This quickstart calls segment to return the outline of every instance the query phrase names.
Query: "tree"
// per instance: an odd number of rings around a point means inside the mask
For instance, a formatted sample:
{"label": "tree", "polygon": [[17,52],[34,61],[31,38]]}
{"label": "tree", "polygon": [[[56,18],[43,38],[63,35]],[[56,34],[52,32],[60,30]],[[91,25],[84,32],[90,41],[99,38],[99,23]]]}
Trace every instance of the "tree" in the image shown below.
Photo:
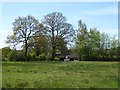
{"label": "tree", "polygon": [[110,36],[106,33],[101,33],[100,38],[100,47],[99,54],[100,58],[105,60],[105,59],[109,58],[110,54],[109,52],[111,48],[111,41]]}
{"label": "tree", "polygon": [[56,49],[60,50],[61,54],[66,55],[64,54],[68,54],[67,42],[65,42],[65,40],[60,36],[56,37],[58,38],[58,40],[57,44]]}
{"label": "tree", "polygon": [[9,47],[5,47],[3,48],[2,49],[2,60],[3,60],[7,61],[10,53],[11,53],[11,49]]}
{"label": "tree", "polygon": [[57,44],[59,41],[58,35],[59,36],[61,36],[64,40],[69,41],[71,39],[72,41],[71,37],[73,37],[74,33],[74,31],[72,25],[66,22],[66,17],[64,17],[62,13],[58,12],[54,12],[49,14],[43,17],[45,18],[41,21],[49,28],[45,31],[45,32],[48,39],[51,45],[52,49],[52,59],[54,59],[55,55],[56,48]]}
{"label": "tree", "polygon": [[39,35],[40,36],[35,37],[37,36],[31,38],[28,43],[29,47],[32,51],[35,51],[36,55],[36,56],[40,56],[39,55],[44,53],[45,54],[47,55],[48,51],[49,53],[49,49],[48,45],[49,47],[47,39],[48,38],[44,37],[46,36],[41,33]]}
{"label": "tree", "polygon": [[92,58],[90,59],[92,59],[96,57],[96,58],[99,57],[99,53],[100,43],[100,32],[95,28],[91,28],[89,32],[89,47],[91,48],[90,51],[90,57],[94,57]]}
{"label": "tree", "polygon": [[88,38],[88,33],[86,24],[82,23],[82,20],[79,20],[78,25],[79,26],[77,35],[76,40],[76,51],[78,52],[79,58],[80,59],[82,59],[85,55],[89,53],[89,52],[87,48],[88,44],[87,46],[88,42],[89,39]]}
{"label": "tree", "polygon": [[88,60],[92,59],[91,60],[95,57],[96,57],[98,51],[100,46],[100,32],[96,30],[98,29],[94,28],[91,28],[89,32],[88,32],[86,24],[82,23],[81,19],[78,24],[79,25],[78,32],[76,40],[76,50],[79,54],[79,58],[82,60],[86,60],[90,59]]}
{"label": "tree", "polygon": [[117,51],[119,47],[119,42],[114,35],[112,38],[111,36],[110,45],[110,49],[108,55],[109,53],[109,58],[113,59],[116,58],[117,58],[116,52],[117,53],[119,52]]}
{"label": "tree", "polygon": [[16,19],[15,20],[13,23],[13,35],[7,37],[7,43],[15,43],[15,45],[19,44],[19,43],[23,42],[23,44],[25,47],[25,59],[26,59],[28,48],[28,40],[32,37],[36,35],[36,33],[40,32],[40,30],[44,29],[43,25],[41,24],[39,24],[38,20],[37,20],[32,16],[28,16],[26,17],[19,17]]}
{"label": "tree", "polygon": [[117,41],[115,37],[110,37],[110,35],[105,33],[101,33],[95,28],[91,28],[90,31],[88,31],[86,26],[80,19],[79,24],[78,33],[76,39],[76,50],[79,55],[80,59],[83,60],[115,60],[117,59],[117,55],[119,55],[118,48],[119,48],[119,44],[118,39]]}

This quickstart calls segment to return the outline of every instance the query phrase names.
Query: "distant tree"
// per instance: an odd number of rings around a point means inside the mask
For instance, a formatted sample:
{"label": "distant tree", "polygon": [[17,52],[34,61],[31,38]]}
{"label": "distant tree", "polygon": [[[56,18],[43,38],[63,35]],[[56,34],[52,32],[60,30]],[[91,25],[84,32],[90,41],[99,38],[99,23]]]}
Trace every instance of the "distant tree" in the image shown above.
{"label": "distant tree", "polygon": [[72,25],[66,22],[66,18],[64,17],[62,13],[58,12],[54,12],[49,14],[43,17],[45,18],[41,21],[49,28],[45,31],[45,32],[48,39],[51,45],[52,49],[52,59],[54,59],[55,55],[56,48],[58,41],[59,41],[57,37],[60,36],[65,40],[67,41],[68,39],[70,42],[70,38],[72,41],[71,37],[72,38],[74,34],[74,31]]}
{"label": "distant tree", "polygon": [[32,16],[28,16],[26,17],[19,17],[16,19],[15,20],[13,23],[13,35],[7,37],[7,43],[15,43],[15,45],[19,44],[19,43],[23,42],[23,43],[25,47],[25,59],[26,59],[28,48],[28,40],[35,35],[37,35],[35,34],[39,32],[43,29],[43,25],[38,22],[38,20],[37,20]]}
{"label": "distant tree", "polygon": [[118,38],[118,47],[116,49],[116,53],[115,51],[117,58],[118,62],[120,59],[120,40]]}
{"label": "distant tree", "polygon": [[113,59],[118,57],[117,56],[116,54],[119,53],[119,51],[118,53],[119,43],[117,39],[116,40],[116,36],[114,36],[110,38],[110,49],[108,55],[109,53],[109,58]]}
{"label": "distant tree", "polygon": [[82,23],[82,20],[79,20],[78,25],[79,26],[77,35],[76,40],[76,50],[79,54],[77,55],[79,55],[79,59],[82,59],[85,55],[89,53],[88,49],[87,45],[88,47],[88,42],[89,38],[88,37],[88,33],[86,24]]}
{"label": "distant tree", "polygon": [[119,44],[118,40],[114,37],[110,37],[110,35],[106,33],[100,33],[96,28],[92,28],[88,31],[86,26],[80,19],[79,24],[79,26],[77,35],[76,40],[76,50],[75,50],[78,54],[81,60],[115,60],[117,59],[117,55],[119,55]]}
{"label": "distant tree", "polygon": [[89,38],[88,36],[89,40],[90,53],[89,53],[91,58],[92,57],[94,57],[90,59],[93,59],[95,57],[99,57],[99,53],[100,43],[100,32],[95,28],[91,28],[89,32]]}
{"label": "distant tree", "polygon": [[101,33],[100,38],[100,47],[99,54],[101,59],[105,59],[104,60],[110,56],[110,53],[109,52],[111,48],[111,47],[110,43],[111,45],[111,40],[109,35],[106,33]]}
{"label": "distant tree", "polygon": [[6,47],[2,48],[2,60],[3,60],[7,61],[9,58],[9,54],[11,53],[11,49],[9,47]]}
{"label": "distant tree", "polygon": [[95,58],[97,54],[100,46],[100,32],[95,29],[97,28],[91,28],[89,32],[88,32],[86,24],[82,23],[81,19],[78,24],[79,28],[78,29],[78,33],[76,39],[76,50],[79,54],[79,58],[82,60],[93,59],[94,56]]}

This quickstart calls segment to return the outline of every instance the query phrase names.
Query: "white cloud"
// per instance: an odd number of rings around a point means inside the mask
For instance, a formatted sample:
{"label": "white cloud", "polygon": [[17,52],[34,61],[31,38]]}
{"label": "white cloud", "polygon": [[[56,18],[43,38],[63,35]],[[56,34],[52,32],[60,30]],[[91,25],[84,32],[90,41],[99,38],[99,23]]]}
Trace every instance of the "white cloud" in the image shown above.
{"label": "white cloud", "polygon": [[84,14],[91,15],[118,15],[118,8],[116,7],[107,7],[109,8],[95,10],[91,10],[83,12]]}

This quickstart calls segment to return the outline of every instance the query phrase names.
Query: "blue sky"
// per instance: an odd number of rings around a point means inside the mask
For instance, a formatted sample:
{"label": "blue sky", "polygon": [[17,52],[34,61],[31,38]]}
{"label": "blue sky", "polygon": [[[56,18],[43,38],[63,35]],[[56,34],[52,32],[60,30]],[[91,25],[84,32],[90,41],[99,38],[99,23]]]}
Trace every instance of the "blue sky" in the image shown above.
{"label": "blue sky", "polygon": [[60,12],[66,17],[67,17],[68,22],[72,24],[75,29],[77,29],[78,21],[80,19],[87,25],[88,29],[91,28],[96,28],[101,32],[105,32],[113,36],[114,35],[118,36],[118,3],[116,2],[75,2],[77,3],[73,2],[38,2],[32,3],[34,2],[19,2],[9,3],[5,2],[7,3],[2,3],[2,9],[1,7],[2,13],[1,11],[2,23],[2,28],[0,32],[1,32],[0,39],[1,37],[0,42],[3,44],[0,44],[0,48],[1,48],[8,45],[4,43],[6,42],[5,41],[7,36],[12,34],[12,22],[14,22],[15,18],[18,18],[18,16],[24,16],[31,15],[33,16],[40,21],[43,17],[44,16],[52,12]]}

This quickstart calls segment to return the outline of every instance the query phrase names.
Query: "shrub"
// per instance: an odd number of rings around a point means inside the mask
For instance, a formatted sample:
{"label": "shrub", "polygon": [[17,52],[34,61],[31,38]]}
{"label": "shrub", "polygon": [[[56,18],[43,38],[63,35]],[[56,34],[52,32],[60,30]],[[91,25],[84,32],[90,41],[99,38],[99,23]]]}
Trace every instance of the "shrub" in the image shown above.
{"label": "shrub", "polygon": [[9,54],[8,56],[8,60],[13,61],[25,61],[24,53],[21,51],[12,50]]}
{"label": "shrub", "polygon": [[40,60],[39,56],[36,56],[36,61],[40,61]]}
{"label": "shrub", "polygon": [[27,61],[31,61],[32,59],[32,57],[29,53],[27,56]]}
{"label": "shrub", "polygon": [[43,54],[39,55],[40,62],[41,61],[46,61],[46,55],[44,54]]}
{"label": "shrub", "polygon": [[22,54],[20,57],[19,55],[16,59],[16,61],[25,61],[25,58]]}
{"label": "shrub", "polygon": [[12,61],[16,61],[16,52],[15,54],[13,50],[12,52],[10,52],[8,56],[8,60]]}
{"label": "shrub", "polygon": [[1,49],[0,50],[0,59],[2,59],[4,61],[9,61],[9,55],[12,51],[9,47],[5,47]]}
{"label": "shrub", "polygon": [[53,61],[58,61],[61,60],[57,57],[55,57]]}
{"label": "shrub", "polygon": [[49,54],[46,58],[47,61],[53,61],[51,56]]}
{"label": "shrub", "polygon": [[35,53],[31,53],[30,56],[30,60],[33,61],[37,61],[37,55],[36,57]]}

